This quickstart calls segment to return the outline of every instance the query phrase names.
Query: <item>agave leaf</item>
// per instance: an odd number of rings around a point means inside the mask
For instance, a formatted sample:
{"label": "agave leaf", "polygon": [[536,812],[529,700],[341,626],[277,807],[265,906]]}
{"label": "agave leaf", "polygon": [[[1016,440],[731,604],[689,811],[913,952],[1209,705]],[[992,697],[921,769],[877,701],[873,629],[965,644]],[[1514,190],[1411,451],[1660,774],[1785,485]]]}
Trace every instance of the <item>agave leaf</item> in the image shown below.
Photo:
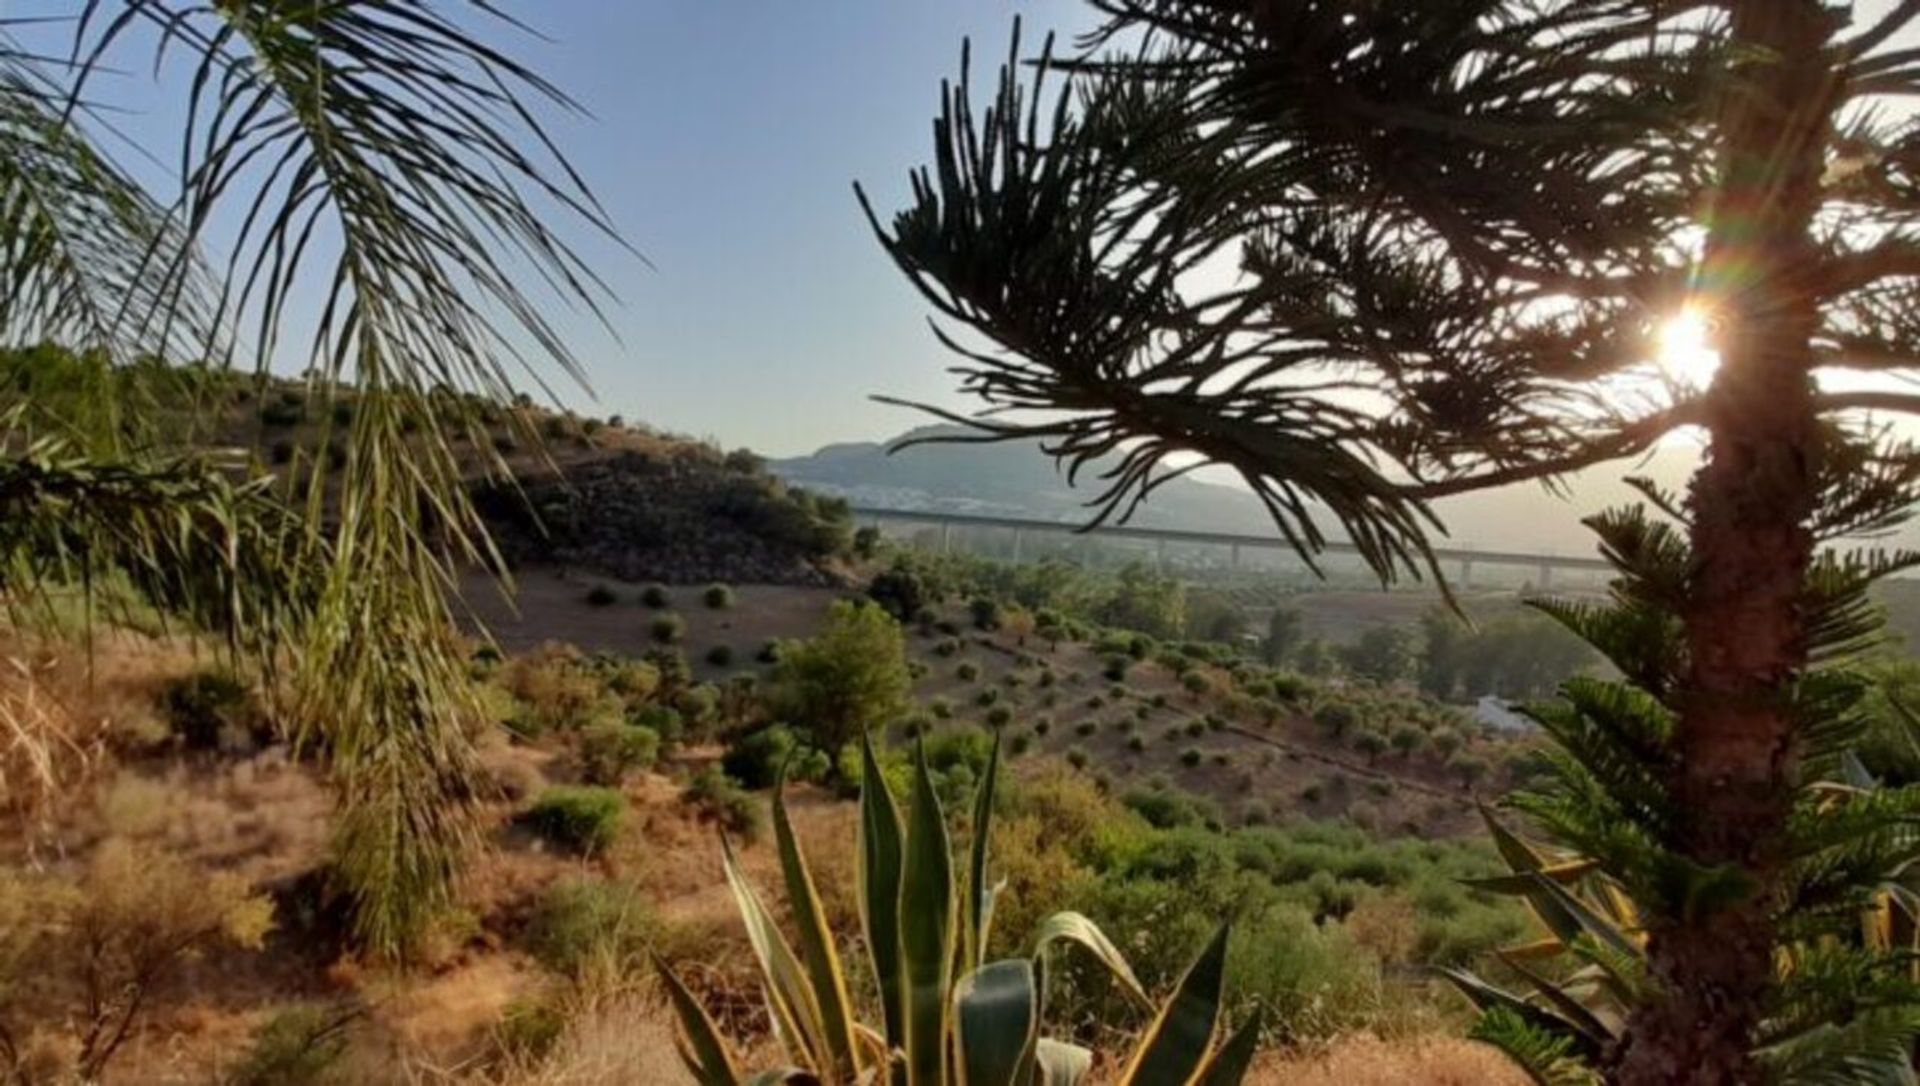
{"label": "agave leaf", "polygon": [[950,847],[944,817],[926,762],[924,744],[917,744],[899,903],[901,962],[905,985],[907,1080],[909,1086],[940,1086],[944,1081],[954,947],[955,892]]}
{"label": "agave leaf", "polygon": [[743,1080],[740,1086],[818,1086],[821,1080],[811,1072],[795,1068],[780,1068],[761,1071]]}
{"label": "agave leaf", "polygon": [[1092,1065],[1092,1052],[1084,1048],[1042,1037],[1035,1046],[1036,1065],[1042,1086],[1077,1086],[1088,1074]]}
{"label": "agave leaf", "polygon": [[1038,926],[1032,940],[1031,957],[1041,958],[1054,942],[1064,941],[1074,943],[1089,951],[1113,976],[1128,994],[1143,1006],[1152,1007],[1153,1003],[1122,953],[1093,921],[1078,912],[1064,911],[1050,915]]}
{"label": "agave leaf", "polygon": [[1119,1081],[1124,1086],[1187,1086],[1206,1060],[1217,1021],[1224,984],[1226,951],[1229,927],[1223,924],[1183,977],[1175,991],[1144,1034]]}
{"label": "agave leaf", "polygon": [[989,760],[976,792],[973,814],[973,834],[970,848],[965,920],[962,932],[962,961],[964,969],[979,969],[984,961],[991,907],[991,891],[987,883],[986,869],[992,811],[1001,741],[1001,734],[996,729]]}
{"label": "agave leaf", "polygon": [[784,780],[775,789],[772,804],[776,840],[789,903],[799,934],[800,948],[811,982],[829,1063],[825,1067],[831,1080],[852,1080],[861,1068],[849,1025],[852,1018],[844,971],[814,882],[795,835],[784,801]]}
{"label": "agave leaf", "polygon": [[1255,1012],[1212,1057],[1198,1080],[1198,1086],[1239,1086],[1250,1067],[1252,1059],[1257,1050],[1263,1019],[1261,1011],[1257,1008]]}
{"label": "agave leaf", "polygon": [[1483,803],[1478,805],[1479,812],[1503,859],[1516,871],[1527,872],[1540,870],[1548,866],[1545,858],[1528,843],[1505,827],[1493,814],[1492,810]]}
{"label": "agave leaf", "polygon": [[1524,979],[1563,1017],[1595,1045],[1603,1045],[1613,1039],[1614,1032],[1589,1009],[1564,988],[1527,967],[1519,961],[1501,955],[1505,964]]}
{"label": "agave leaf", "polygon": [[1032,963],[1022,958],[991,963],[963,977],[956,985],[954,999],[955,1054],[958,1073],[956,1086],[1028,1086],[1033,1076],[1039,1020],[1038,983]]}
{"label": "agave leaf", "polygon": [[830,1066],[820,1013],[808,976],[772,917],[741,870],[730,844],[722,837],[723,866],[763,978],[767,1000],[791,1055],[801,1062],[816,1067]]}
{"label": "agave leaf", "polygon": [[1578,1048],[1582,1057],[1587,1060],[1599,1059],[1601,1049],[1574,1024],[1554,1012],[1536,1005],[1521,997],[1496,987],[1465,971],[1449,967],[1440,967],[1437,971],[1446,978],[1487,1017],[1500,1010],[1510,1014],[1533,1030],[1542,1031],[1553,1036],[1566,1038],[1569,1044]]}
{"label": "agave leaf", "polygon": [[681,1036],[676,1037],[676,1046],[687,1069],[700,1086],[735,1086],[741,1080],[738,1068],[712,1019],[665,962],[655,954],[653,964],[665,987],[682,1027]]}
{"label": "agave leaf", "polygon": [[899,919],[902,868],[903,834],[899,812],[878,764],[869,735],[862,734],[863,765],[857,864],[857,879],[863,929],[880,996],[887,1050],[899,1050],[905,1047],[905,984],[901,964],[901,937]]}

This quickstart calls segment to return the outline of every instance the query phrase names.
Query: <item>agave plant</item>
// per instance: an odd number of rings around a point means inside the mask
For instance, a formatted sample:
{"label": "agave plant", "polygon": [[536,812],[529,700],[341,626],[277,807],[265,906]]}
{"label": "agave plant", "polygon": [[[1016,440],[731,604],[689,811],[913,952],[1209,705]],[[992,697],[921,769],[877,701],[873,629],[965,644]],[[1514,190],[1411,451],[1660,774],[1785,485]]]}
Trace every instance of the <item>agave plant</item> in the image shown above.
{"label": "agave plant", "polygon": [[[997,741],[974,799],[974,830],[965,881],[958,879],[941,805],[919,746],[904,822],[868,741],[864,741],[857,865],[862,925],[881,1004],[879,1028],[856,1020],[848,979],[778,788],[773,799],[773,819],[786,894],[798,932],[798,953],[779,929],[723,839],[725,868],[761,971],[768,1007],[790,1066],[745,1075],[710,1017],[670,969],[655,962],[683,1027],[681,1056],[700,1086],[789,1083],[876,1084],[883,1081],[910,1086],[1065,1086],[1082,1081],[1095,1062],[1091,1050],[1040,1036],[1047,952],[1057,944],[1076,944],[1104,966],[1128,995],[1149,1007],[1152,1003],[1121,952],[1090,919],[1067,911],[1048,917],[1030,939],[1027,957],[984,961],[998,889],[987,882],[988,839],[999,753]],[[1228,929],[1223,925],[1188,970],[1134,1047],[1117,1082],[1129,1086],[1233,1086],[1242,1079],[1254,1054],[1260,1027],[1257,1014],[1217,1047]]]}

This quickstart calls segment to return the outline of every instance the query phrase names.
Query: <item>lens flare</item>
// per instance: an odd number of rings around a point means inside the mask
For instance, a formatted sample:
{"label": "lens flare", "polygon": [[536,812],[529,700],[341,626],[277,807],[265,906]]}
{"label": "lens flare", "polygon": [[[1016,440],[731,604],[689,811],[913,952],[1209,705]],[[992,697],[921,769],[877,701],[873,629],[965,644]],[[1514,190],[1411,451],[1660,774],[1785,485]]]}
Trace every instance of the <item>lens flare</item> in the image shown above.
{"label": "lens flare", "polygon": [[1683,386],[1702,389],[1710,384],[1721,360],[1711,341],[1712,329],[1707,315],[1697,308],[1688,306],[1665,320],[1657,330],[1655,364],[1668,380]]}

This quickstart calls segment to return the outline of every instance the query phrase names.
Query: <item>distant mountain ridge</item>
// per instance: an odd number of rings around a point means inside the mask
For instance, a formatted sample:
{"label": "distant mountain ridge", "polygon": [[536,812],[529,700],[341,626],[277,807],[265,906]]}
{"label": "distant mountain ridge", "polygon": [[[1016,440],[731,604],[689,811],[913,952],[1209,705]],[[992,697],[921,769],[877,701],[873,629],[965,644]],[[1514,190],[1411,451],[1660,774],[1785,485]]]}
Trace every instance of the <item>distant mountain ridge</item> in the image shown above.
{"label": "distant mountain ridge", "polygon": [[[1066,471],[1031,443],[923,443],[889,455],[887,449],[904,441],[967,434],[964,428],[946,425],[917,428],[887,442],[852,442],[827,445],[808,456],[768,461],[768,469],[793,484],[846,497],[855,505],[963,514],[1011,516],[1075,523],[1089,519],[1093,513],[1085,504],[1103,489],[1096,470],[1083,469],[1076,484],[1070,486]],[[1244,489],[1193,479],[1179,479],[1160,487],[1131,521],[1139,526],[1256,534],[1272,529],[1261,503]]]}
{"label": "distant mountain ridge", "polygon": [[[1068,484],[1066,472],[1030,442],[919,444],[889,455],[886,450],[902,441],[968,433],[962,427],[943,425],[918,428],[887,442],[851,442],[826,445],[811,455],[768,461],[769,470],[794,484],[844,497],[860,506],[1082,522],[1092,515],[1085,503],[1101,490],[1097,470],[1082,470],[1077,485]],[[1567,479],[1561,495],[1533,483],[1452,498],[1435,506],[1453,544],[1570,555],[1594,553],[1594,540],[1580,519],[1600,509],[1636,501],[1640,495],[1622,481],[1629,476],[1645,476],[1670,489],[1681,490],[1698,460],[1698,448],[1686,442],[1659,447],[1643,459],[1603,465]],[[1267,535],[1274,530],[1261,503],[1242,487],[1190,477],[1167,483],[1142,504],[1131,522],[1139,526]],[[1331,535],[1338,525],[1325,523]]]}

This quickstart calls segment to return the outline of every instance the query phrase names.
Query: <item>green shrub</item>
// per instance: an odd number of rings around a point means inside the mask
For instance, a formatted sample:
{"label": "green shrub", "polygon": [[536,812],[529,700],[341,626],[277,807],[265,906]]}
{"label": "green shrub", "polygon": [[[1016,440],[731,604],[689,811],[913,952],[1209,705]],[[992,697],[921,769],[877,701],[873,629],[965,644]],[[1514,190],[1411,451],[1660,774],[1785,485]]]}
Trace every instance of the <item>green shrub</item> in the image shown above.
{"label": "green shrub", "polygon": [[1146,745],[1144,739],[1138,735],[1134,735],[1129,737],[1126,744],[1129,751],[1137,754],[1144,752]]}
{"label": "green shrub", "polygon": [[1185,726],[1185,733],[1190,737],[1196,738],[1204,734],[1207,729],[1206,722],[1202,719],[1197,718],[1187,722]]}
{"label": "green shrub", "polygon": [[649,584],[643,588],[640,594],[640,600],[643,605],[651,609],[660,610],[669,607],[671,602],[670,593],[665,586],[658,584]]}
{"label": "green shrub", "polygon": [[1052,725],[1052,721],[1050,717],[1043,716],[1036,719],[1033,728],[1036,735],[1043,737],[1047,735],[1051,729]]}
{"label": "green shrub", "polygon": [[1013,735],[1009,743],[1009,751],[1012,756],[1019,756],[1024,754],[1030,749],[1032,738],[1024,733]]}
{"label": "green shrub", "polygon": [[665,645],[678,644],[685,636],[685,622],[678,614],[666,613],[655,618],[651,623],[649,629],[650,635],[655,642]]}
{"label": "green shrub", "polygon": [[161,706],[171,732],[186,749],[203,751],[246,742],[256,742],[270,738],[272,729],[249,684],[232,672],[221,667],[197,671],[168,683],[161,693]]}
{"label": "green shrub", "polygon": [[957,678],[963,682],[974,682],[979,678],[980,672],[979,666],[969,661],[961,663],[957,668],[955,673]]}
{"label": "green shrub", "polygon": [[764,789],[772,786],[783,768],[793,769],[789,762],[803,746],[793,729],[783,724],[774,724],[739,738],[728,747],[721,759],[721,768],[726,775],[748,789]]}
{"label": "green shrub", "polygon": [[568,877],[551,884],[536,908],[527,929],[527,949],[539,962],[555,972],[574,978],[593,971],[609,976],[626,975],[639,965],[659,926],[644,897],[627,882],[594,877]]}
{"label": "green shrub", "polygon": [[781,653],[781,643],[776,639],[770,639],[764,642],[756,654],[756,660],[763,664],[775,664],[779,662]]}
{"label": "green shrub", "polygon": [[1188,747],[1181,752],[1180,759],[1181,763],[1188,767],[1197,767],[1203,759],[1203,754],[1198,748]]}
{"label": "green shrub", "polygon": [[975,627],[982,630],[993,630],[999,628],[1003,619],[1000,603],[993,598],[981,596],[969,601],[968,608],[970,617]]}
{"label": "green shrub", "polygon": [[1000,690],[988,686],[977,693],[974,700],[976,705],[983,708],[993,706],[999,700]]}
{"label": "green shrub", "polygon": [[732,666],[734,659],[734,651],[732,646],[723,643],[712,645],[704,656],[709,665],[719,668],[726,668]]}
{"label": "green shrub", "polygon": [[627,809],[626,799],[619,791],[607,787],[559,785],[546,789],[522,817],[522,821],[548,842],[581,854],[594,854],[611,846],[619,836]]}
{"label": "green shrub", "polygon": [[961,642],[954,638],[948,637],[936,642],[931,649],[936,655],[945,658],[952,657],[961,650],[962,646]]}
{"label": "green shrub", "polygon": [[1006,726],[1012,720],[1012,710],[1006,706],[995,706],[986,714],[986,721],[989,726],[997,728]]}
{"label": "green shrub", "polygon": [[610,721],[592,725],[582,731],[579,750],[583,778],[593,785],[618,785],[634,773],[651,767],[657,758],[660,747],[660,735],[650,728],[620,721]]}
{"label": "green shrub", "polygon": [[302,1004],[277,1011],[254,1031],[245,1053],[224,1081],[232,1086],[316,1086],[333,1078],[334,1069],[346,1052],[349,1026],[360,1016],[357,1008],[312,1004]]}
{"label": "green shrub", "polygon": [[1066,760],[1076,769],[1084,769],[1088,763],[1089,757],[1085,750],[1076,746],[1066,751]]}
{"label": "green shrub", "polygon": [[763,820],[760,809],[753,796],[718,767],[709,766],[691,779],[682,794],[682,800],[694,807],[704,817],[717,823],[729,832],[748,842],[756,840],[761,832]]}
{"label": "green shrub", "polygon": [[928,704],[929,711],[934,718],[942,720],[950,719],[953,715],[953,705],[951,699],[941,696],[932,699]]}
{"label": "green shrub", "polygon": [[1103,675],[1111,681],[1118,682],[1124,680],[1133,661],[1131,657],[1123,654],[1114,654],[1106,657],[1103,663]]}
{"label": "green shrub", "polygon": [[1098,726],[1097,722],[1090,720],[1084,720],[1077,724],[1075,728],[1075,734],[1082,737],[1092,736],[1098,730]]}
{"label": "green shrub", "polygon": [[707,587],[703,592],[702,599],[706,607],[718,610],[731,608],[736,600],[734,590],[729,586],[717,583]]}
{"label": "green shrub", "polygon": [[594,585],[585,595],[584,600],[588,605],[598,607],[608,606],[618,602],[618,595],[609,587],[602,585]]}

